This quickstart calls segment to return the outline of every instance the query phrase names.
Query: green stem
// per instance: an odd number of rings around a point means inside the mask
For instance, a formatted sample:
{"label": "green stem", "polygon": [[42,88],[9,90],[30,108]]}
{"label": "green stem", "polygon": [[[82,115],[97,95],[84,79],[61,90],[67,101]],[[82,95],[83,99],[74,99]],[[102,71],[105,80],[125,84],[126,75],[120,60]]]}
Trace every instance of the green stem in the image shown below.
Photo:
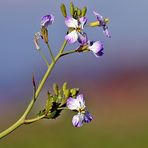
{"label": "green stem", "polygon": [[77,50],[70,50],[72,51],[64,52],[62,53],[60,57],[70,54],[78,52]]}
{"label": "green stem", "polygon": [[40,116],[39,116],[35,118],[31,119],[26,119],[24,122],[24,124],[29,124],[40,120],[41,119],[42,119],[46,116],[44,115]]}
{"label": "green stem", "polygon": [[42,51],[43,50],[39,50],[39,52],[42,57],[42,59],[43,59],[47,66],[48,68],[49,66],[49,64],[47,60]]}
{"label": "green stem", "polygon": [[34,96],[33,97],[24,113],[20,119],[15,123],[7,129],[4,131],[0,133],[0,139],[6,136],[16,129],[20,126],[24,124],[28,121],[29,122],[34,122],[39,120],[43,118],[42,115],[40,118],[36,118],[28,120],[25,120],[27,116],[31,110],[36,100],[36,99],[39,95],[47,79],[56,63],[60,57],[62,53],[63,52],[65,47],[67,43],[67,41],[63,41],[65,42],[63,43],[61,48],[55,59],[54,59],[48,68],[39,85],[36,91]]}
{"label": "green stem", "polygon": [[47,45],[52,61],[54,61],[55,60],[52,52],[50,46],[48,42]]}

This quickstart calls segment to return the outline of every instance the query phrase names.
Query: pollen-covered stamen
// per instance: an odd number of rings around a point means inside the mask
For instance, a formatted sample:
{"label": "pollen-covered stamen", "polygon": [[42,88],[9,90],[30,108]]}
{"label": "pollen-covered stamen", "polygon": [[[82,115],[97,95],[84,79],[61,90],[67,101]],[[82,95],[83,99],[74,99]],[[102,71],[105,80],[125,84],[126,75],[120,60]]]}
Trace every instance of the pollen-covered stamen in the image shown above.
{"label": "pollen-covered stamen", "polygon": [[77,27],[76,30],[77,32],[81,32],[81,27]]}

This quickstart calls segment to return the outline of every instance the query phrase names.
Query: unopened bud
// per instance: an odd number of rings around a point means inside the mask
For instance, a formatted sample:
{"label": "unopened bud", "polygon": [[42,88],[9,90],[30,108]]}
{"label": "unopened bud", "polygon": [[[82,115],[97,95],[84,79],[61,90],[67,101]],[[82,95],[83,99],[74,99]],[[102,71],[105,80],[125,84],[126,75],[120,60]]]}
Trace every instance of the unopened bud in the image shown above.
{"label": "unopened bud", "polygon": [[53,90],[56,96],[57,95],[59,94],[59,89],[57,84],[55,82],[53,85]]}
{"label": "unopened bud", "polygon": [[70,12],[71,16],[74,16],[74,6],[72,2],[70,2]]}
{"label": "unopened bud", "polygon": [[81,10],[79,8],[77,11],[77,15],[81,17]]}
{"label": "unopened bud", "polygon": [[61,7],[61,11],[64,17],[67,17],[67,14],[65,5],[62,3],[60,9]]}
{"label": "unopened bud", "polygon": [[41,34],[45,43],[47,44],[48,42],[48,32],[47,27],[46,29],[43,25],[41,29]]}
{"label": "unopened bud", "polygon": [[104,21],[107,25],[109,22],[109,18],[105,18]]}
{"label": "unopened bud", "polygon": [[87,11],[87,7],[85,7],[81,10],[82,14],[81,14],[83,18],[85,16]]}

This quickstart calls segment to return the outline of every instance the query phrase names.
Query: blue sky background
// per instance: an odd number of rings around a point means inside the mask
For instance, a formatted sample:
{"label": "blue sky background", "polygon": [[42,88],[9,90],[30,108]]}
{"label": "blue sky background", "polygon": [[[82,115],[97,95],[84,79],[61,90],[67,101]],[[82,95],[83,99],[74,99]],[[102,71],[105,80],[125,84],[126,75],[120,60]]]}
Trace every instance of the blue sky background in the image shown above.
{"label": "blue sky background", "polygon": [[[147,6],[148,2],[145,0],[138,1],[134,0],[123,0],[125,1],[117,0],[107,1],[103,0],[85,1],[74,1],[74,4],[81,8],[84,6],[88,6],[87,16],[90,21],[94,21],[96,19],[91,11],[95,10],[101,13],[101,14],[110,18],[109,30],[112,37],[110,40],[103,35],[101,28],[85,28],[91,40],[99,40],[103,41],[105,49],[104,52],[105,52],[104,56],[98,59],[91,53],[78,55],[69,56],[67,57],[57,65],[51,77],[50,81],[54,81],[59,80],[63,77],[67,77],[67,80],[74,76],[75,79],[82,80],[96,79],[101,80],[102,78],[106,79],[115,74],[122,71],[136,69],[147,69],[148,65],[147,55],[148,57],[147,42],[147,28],[148,24],[147,15]],[[24,94],[31,94],[31,76],[33,72],[39,82],[45,71],[46,68],[38,52],[35,50],[33,42],[33,36],[35,32],[39,31],[40,25],[40,18],[46,14],[53,13],[56,18],[54,25],[49,27],[49,39],[51,42],[51,46],[55,55],[57,53],[63,41],[65,35],[66,27],[64,23],[64,20],[59,9],[61,3],[63,2],[68,6],[70,1],[38,1],[34,0],[30,1],[13,0],[13,1],[6,0],[4,1],[0,1],[0,31],[1,35],[0,40],[0,52],[1,50],[0,59],[0,101],[13,102],[12,100],[20,98],[21,95],[24,100]],[[77,44],[73,46],[69,46],[68,50],[78,46]],[[46,49],[44,49],[44,53],[47,55]]]}

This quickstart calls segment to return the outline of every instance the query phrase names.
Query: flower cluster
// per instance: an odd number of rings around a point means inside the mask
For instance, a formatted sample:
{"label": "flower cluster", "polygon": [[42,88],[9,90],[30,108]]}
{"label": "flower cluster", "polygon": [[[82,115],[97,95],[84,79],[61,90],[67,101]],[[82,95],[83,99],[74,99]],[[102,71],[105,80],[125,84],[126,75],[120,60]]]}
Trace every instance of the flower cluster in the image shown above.
{"label": "flower cluster", "polygon": [[[100,57],[105,53],[103,52],[104,48],[103,44],[100,40],[94,41],[89,39],[85,31],[86,26],[93,27],[102,27],[104,35],[109,38],[111,37],[109,33],[107,24],[109,21],[109,19],[104,17],[95,11],[92,11],[96,18],[96,20],[97,21],[88,23],[88,18],[85,16],[87,11],[87,8],[85,7],[81,10],[73,5],[73,3],[70,3],[70,12],[71,16],[67,16],[67,13],[66,8],[64,4],[61,5],[61,11],[65,19],[65,23],[68,29],[67,34],[66,32],[65,39],[66,43],[72,44],[77,42],[79,45],[77,49],[74,52],[92,51],[96,57]],[[82,94],[78,95],[78,94],[73,96],[68,93],[68,97],[66,97],[66,99],[65,106],[70,110],[75,111],[78,113],[77,114],[73,116],[72,123],[75,127],[80,127],[85,123],[89,123],[93,119],[91,115],[86,109],[84,98]],[[38,41],[41,37],[42,38],[49,48],[48,39],[48,26],[52,24],[54,24],[53,23],[55,19],[54,15],[50,14],[42,17],[41,20],[40,24],[41,28],[41,32],[37,32],[34,37],[34,41],[36,49],[40,50],[39,44]],[[52,111],[52,107],[55,108],[55,106],[50,105],[56,103],[53,100],[49,99],[48,104],[51,106],[49,107]],[[62,106],[63,108],[63,105],[61,105],[60,99],[56,99],[60,101],[57,103],[56,101],[57,107]],[[60,97],[58,95],[53,97],[50,96],[49,98],[61,98],[62,95],[60,93]],[[63,53],[65,54],[74,53],[70,51],[71,52]],[[52,57],[53,57],[51,52],[50,50],[51,56]],[[43,57],[45,60],[46,63],[46,59]],[[59,90],[56,91],[59,92]],[[53,60],[54,62],[54,57]],[[55,109],[54,112],[55,114]]]}
{"label": "flower cluster", "polygon": [[[100,41],[92,41],[88,40],[87,34],[84,32],[83,32],[85,25],[87,22],[87,18],[85,17],[81,17],[76,19],[70,16],[69,16],[65,18],[65,23],[69,30],[73,30],[69,32],[65,37],[66,40],[71,44],[76,42],[77,41],[78,41],[80,45],[79,50],[80,52],[80,48],[84,50],[81,51],[88,50],[89,50],[93,52],[96,57],[99,57],[103,55],[103,49],[104,51],[103,43]],[[103,27],[103,31],[106,36],[110,38],[110,36],[107,25],[106,24],[108,19],[107,18],[103,18],[100,14],[94,11],[93,13],[97,18],[97,22],[98,26],[102,26]],[[84,47],[86,48],[83,48]]]}

